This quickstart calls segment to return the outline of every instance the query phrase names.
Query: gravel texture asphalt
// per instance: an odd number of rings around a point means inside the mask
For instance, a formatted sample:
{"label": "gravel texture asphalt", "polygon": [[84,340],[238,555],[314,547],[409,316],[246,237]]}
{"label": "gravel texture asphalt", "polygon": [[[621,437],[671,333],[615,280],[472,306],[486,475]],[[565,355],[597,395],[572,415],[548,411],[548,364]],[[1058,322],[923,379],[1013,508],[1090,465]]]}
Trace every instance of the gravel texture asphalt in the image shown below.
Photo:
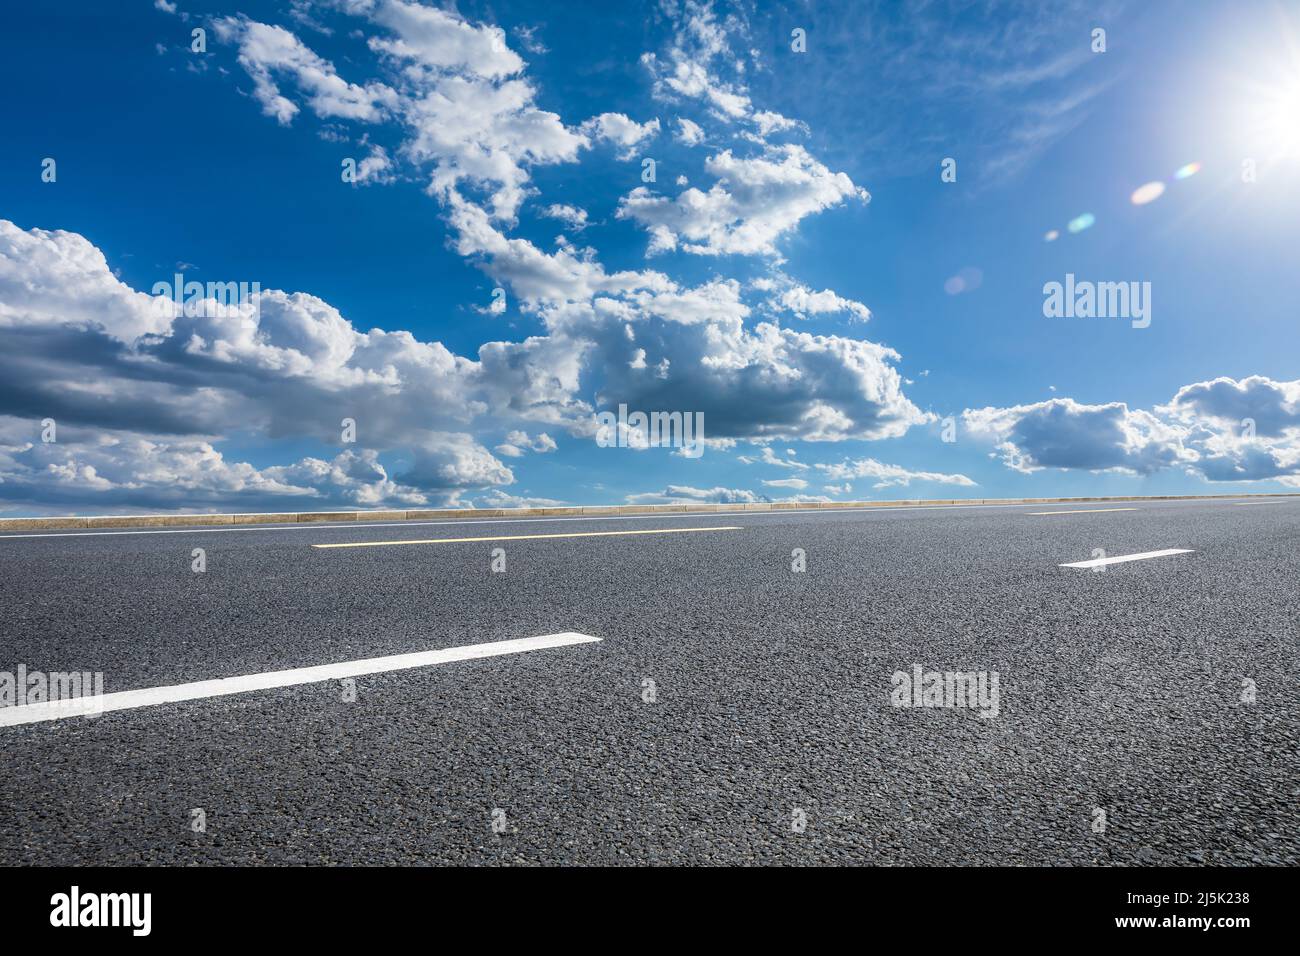
{"label": "gravel texture asphalt", "polygon": [[[1295,864],[1300,861],[1300,693],[1296,625],[1300,601],[1300,500],[1265,503],[1139,502],[1082,514],[1032,515],[1082,506],[1022,506],[324,526],[0,537],[0,671],[102,671],[108,692],[568,631],[598,636],[603,642],[357,678],[353,703],[336,681],[1,729],[0,864],[227,864]],[[997,673],[999,712],[893,706],[893,674],[913,669]],[[739,525],[734,531],[319,549],[319,543]],[[1083,571],[1060,563],[1169,548],[1194,552]],[[506,571],[492,572],[490,550],[504,548]],[[192,572],[192,549],[205,549],[207,571]],[[806,572],[791,571],[793,549],[806,552]],[[207,832],[193,831],[193,809],[204,811]]]}

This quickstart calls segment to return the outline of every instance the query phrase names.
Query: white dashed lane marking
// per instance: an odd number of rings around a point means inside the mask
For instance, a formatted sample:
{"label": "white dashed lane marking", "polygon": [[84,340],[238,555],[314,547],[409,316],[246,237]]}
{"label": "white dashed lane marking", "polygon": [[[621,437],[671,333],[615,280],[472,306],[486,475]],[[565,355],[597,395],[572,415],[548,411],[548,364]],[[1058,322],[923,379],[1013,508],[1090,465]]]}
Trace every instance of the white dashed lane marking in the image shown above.
{"label": "white dashed lane marking", "polygon": [[1194,552],[1194,549],[1164,549],[1160,550],[1110,557],[1100,558],[1084,561],[1061,564],[1060,567],[1081,568],[1093,568],[1108,565]]}
{"label": "white dashed lane marking", "polygon": [[744,530],[737,526],[723,526],[719,527],[650,529],[618,531],[489,536],[428,539],[398,539],[383,541],[312,544],[313,548],[323,549],[350,548],[453,543],[579,538],[714,532]]}
{"label": "white dashed lane marking", "polygon": [[602,638],[571,632],[484,643],[427,651],[158,687],[18,706],[0,707],[0,727],[19,725],[192,700],[202,699],[415,668],[474,659],[521,653],[533,650],[599,642]]}

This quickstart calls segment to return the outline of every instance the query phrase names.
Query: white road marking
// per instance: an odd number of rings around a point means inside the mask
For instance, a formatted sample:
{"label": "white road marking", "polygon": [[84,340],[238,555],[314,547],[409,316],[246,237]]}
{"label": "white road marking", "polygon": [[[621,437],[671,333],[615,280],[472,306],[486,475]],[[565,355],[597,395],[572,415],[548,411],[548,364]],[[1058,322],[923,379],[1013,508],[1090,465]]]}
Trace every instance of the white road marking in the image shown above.
{"label": "white road marking", "polygon": [[744,530],[736,526],[722,526],[720,527],[649,529],[618,531],[561,533],[550,534],[486,536],[455,538],[427,539],[401,539],[365,542],[321,543],[310,545],[318,549],[353,548],[474,542],[572,538],[693,533]]}
{"label": "white road marking", "polygon": [[1136,508],[1104,508],[1102,509],[1087,509],[1060,511],[1030,512],[1026,514],[1040,516],[1046,515],[1065,514],[1100,513],[1132,511],[1140,510]]}
{"label": "white road marking", "polygon": [[1107,565],[1154,558],[1185,553],[1193,553],[1195,549],[1165,549],[1155,551],[1095,559],[1084,561],[1063,564],[1059,567],[1084,568],[1092,568]]}
{"label": "white road marking", "polygon": [[0,727],[18,725],[184,701],[209,698],[428,666],[525,652],[533,650],[599,642],[602,638],[571,632],[453,647],[442,649],[188,683],[11,707],[0,707]]}
{"label": "white road marking", "polygon": [[1264,499],[1262,500],[1256,500],[1232,502],[1232,504],[1237,505],[1275,504],[1284,503],[1288,502],[1284,499]]}

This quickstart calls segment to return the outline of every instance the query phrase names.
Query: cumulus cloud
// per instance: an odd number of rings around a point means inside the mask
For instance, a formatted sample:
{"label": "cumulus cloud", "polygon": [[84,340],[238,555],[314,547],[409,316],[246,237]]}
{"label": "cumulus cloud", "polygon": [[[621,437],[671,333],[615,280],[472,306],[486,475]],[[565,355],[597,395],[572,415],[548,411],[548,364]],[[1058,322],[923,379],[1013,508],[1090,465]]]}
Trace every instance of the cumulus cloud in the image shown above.
{"label": "cumulus cloud", "polygon": [[369,154],[358,163],[356,169],[356,182],[363,185],[376,184],[387,184],[394,181],[394,165],[387,152],[382,146],[372,145]]}
{"label": "cumulus cloud", "polygon": [[761,464],[801,471],[807,471],[811,466],[798,461],[791,457],[783,458],[778,457],[770,446],[763,445],[759,457],[740,455],[737,460],[745,464]]}
{"label": "cumulus cloud", "polygon": [[1095,471],[1117,470],[1147,475],[1180,462],[1196,460],[1196,453],[1183,445],[1185,430],[1165,423],[1147,411],[1129,409],[1124,403],[1117,402],[1100,405],[1084,405],[1066,398],[1007,408],[967,409],[962,415],[965,428],[976,437],[993,440],[1006,466],[1027,473],[1046,468],[1083,469]]}
{"label": "cumulus cloud", "polygon": [[625,501],[629,504],[720,503],[731,504],[758,503],[772,501],[768,496],[760,495],[748,490],[719,487],[704,489],[681,485],[670,485],[660,492],[651,492],[627,495]]}
{"label": "cumulus cloud", "polygon": [[1132,409],[1120,402],[1089,406],[1064,397],[1015,407],[974,409],[963,412],[965,426],[975,437],[991,440],[1005,464],[1024,473],[1050,468],[1116,471],[1145,475],[1175,467],[1213,482],[1275,480],[1288,485],[1300,484],[1300,381],[1276,381],[1261,375],[1237,380],[1225,377],[1181,387],[1169,403],[1148,410]]}
{"label": "cumulus cloud", "polygon": [[860,321],[867,321],[871,315],[870,310],[860,302],[842,297],[828,289],[815,292],[803,286],[795,284],[780,294],[779,305],[802,319],[810,315],[833,313],[847,313]]}
{"label": "cumulus cloud", "polygon": [[564,506],[569,503],[563,500],[543,497],[523,495],[515,495],[502,491],[494,491],[473,499],[474,506],[481,508],[536,508]]}
{"label": "cumulus cloud", "polygon": [[450,12],[438,8],[404,0],[382,0],[372,6],[370,14],[373,21],[391,31],[392,37],[370,37],[369,44],[371,49],[399,60],[413,64],[420,70],[468,74],[489,79],[501,79],[522,72],[524,61],[507,46],[503,30],[495,25],[474,25]]}
{"label": "cumulus cloud", "polygon": [[351,7],[387,33],[369,38],[369,48],[390,66],[390,78],[358,84],[344,81],[332,67],[287,30],[241,17],[226,17],[213,22],[219,40],[237,45],[239,62],[254,82],[254,95],[268,115],[287,126],[301,110],[276,84],[276,76],[288,76],[319,118],[373,123],[393,117],[406,128],[402,154],[414,164],[432,166],[428,190],[443,199],[456,186],[465,183],[488,190],[493,216],[512,219],[528,192],[529,166],[573,161],[590,140],[581,132],[567,128],[556,114],[536,108],[534,86],[521,76],[525,62],[508,47],[500,27],[472,23],[451,12],[402,0],[380,0]]}
{"label": "cumulus cloud", "polygon": [[751,118],[757,127],[759,138],[764,139],[772,133],[781,132],[797,129],[806,130],[805,124],[782,115],[773,111],[756,111]]}
{"label": "cumulus cloud", "polygon": [[729,149],[706,159],[706,170],[718,179],[707,193],[692,186],[673,199],[639,186],[621,200],[616,215],[636,221],[650,232],[650,254],[678,249],[698,255],[742,254],[780,257],[775,242],[797,226],[803,218],[851,199],[869,201],[869,194],[855,185],[845,173],[833,173],[798,144],[767,148],[759,157],[740,158]]}
{"label": "cumulus cloud", "polygon": [[704,130],[699,124],[687,118],[679,117],[677,121],[679,129],[675,135],[676,140],[686,146],[698,145],[705,140]]}
{"label": "cumulus cloud", "polygon": [[[448,247],[503,286],[539,330],[521,341],[487,341],[467,357],[405,331],[357,328],[331,304],[305,291],[261,290],[244,313],[177,314],[165,301],[118,281],[99,249],[74,232],[24,230],[0,219],[0,348],[7,357],[0,385],[0,413],[26,426],[49,415],[61,423],[60,458],[16,440],[0,468],[0,495],[17,501],[46,476],[90,501],[94,489],[132,488],[133,501],[304,500],[364,503],[484,500],[516,481],[501,457],[519,462],[557,447],[550,435],[594,436],[594,411],[618,406],[702,412],[710,448],[728,448],[737,441],[870,439],[896,436],[932,418],[904,396],[895,351],[863,339],[795,332],[755,317],[738,281],[720,275],[691,286],[653,269],[606,270],[597,251],[563,240],[552,253],[510,233],[536,165],[573,162],[597,140],[627,151],[660,131],[657,118],[643,124],[607,111],[575,129],[539,107],[522,58],[508,47],[501,28],[407,0],[350,0],[337,8],[367,20],[378,76],[345,78],[290,31],[239,16],[214,21],[216,37],[233,47],[263,111],[285,125],[312,114],[335,140],[352,124],[381,124],[390,149],[347,133],[370,152],[359,162],[359,182],[386,183],[423,169],[448,229]],[[689,189],[674,200],[634,192],[619,211],[691,252],[775,255],[775,243],[811,213],[865,193],[797,147],[761,147],[756,156],[714,155],[705,164],[717,183],[706,193]],[[232,460],[230,440],[293,440],[331,450],[266,468]],[[765,135],[790,125],[706,77],[707,100]],[[732,24],[718,24],[704,8],[691,6],[691,50],[706,50],[712,69],[724,62]],[[865,317],[865,307],[825,290],[819,294],[798,285],[790,309],[807,315],[833,308]],[[194,483],[154,481],[139,469],[141,442],[153,459],[193,462]],[[586,222],[585,209],[555,201],[541,208],[578,232]],[[339,450],[341,419],[357,422],[357,446]],[[676,66],[663,87],[688,95],[690,66],[675,88]],[[677,126],[688,138],[703,127],[683,119]],[[673,486],[677,495],[730,493]],[[495,455],[476,435],[497,439]]]}
{"label": "cumulus cloud", "polygon": [[1249,421],[1258,435],[1275,438],[1300,427],[1300,382],[1277,382],[1263,376],[1251,376],[1238,381],[1225,377],[1185,386],[1178,391],[1164,411],[1185,422],[1204,420],[1232,429],[1242,428]]}
{"label": "cumulus cloud", "polygon": [[[748,26],[739,10],[719,19],[711,3],[687,0],[681,4],[665,4],[665,11],[675,27],[674,37],[661,54],[650,52],[643,55],[642,62],[652,76],[654,96],[666,102],[699,104],[706,109],[710,117],[725,124],[740,124],[745,128],[742,135],[761,143],[769,134],[804,127],[799,123],[773,111],[756,109],[745,81],[752,67],[743,51],[756,63]],[[684,126],[684,138],[691,138]]]}
{"label": "cumulus cloud", "polygon": [[504,442],[494,449],[497,453],[509,457],[523,457],[529,450],[542,455],[557,450],[557,443],[546,433],[540,433],[534,438],[530,438],[526,432],[521,430],[514,430],[507,434]]}
{"label": "cumulus cloud", "polygon": [[258,468],[246,462],[229,461],[206,440],[150,437],[123,431],[60,426],[58,442],[46,443],[39,440],[39,423],[0,415],[0,502],[40,505],[53,510],[76,509],[92,499],[98,509],[220,509],[224,508],[286,510],[344,504],[362,508],[388,504],[424,505],[430,498],[418,489],[392,479],[373,450],[343,451],[329,460],[307,457],[288,465]]}
{"label": "cumulus cloud", "polygon": [[752,104],[748,94],[712,75],[702,63],[684,58],[670,56],[668,63],[662,65],[654,53],[644,55],[643,61],[655,77],[655,93],[662,98],[672,101],[680,97],[702,99],[712,107],[715,116],[731,120],[743,118],[752,112]]}
{"label": "cumulus cloud", "polygon": [[[0,470],[0,497],[33,499],[43,474],[66,493],[121,489],[121,500],[178,500],[183,489],[197,504],[216,497],[326,496],[362,504],[382,496],[395,501],[429,500],[424,491],[447,497],[463,489],[510,484],[513,474],[462,429],[491,407],[480,363],[453,355],[438,343],[421,343],[405,332],[357,331],[337,310],[312,295],[268,290],[254,295],[250,313],[176,314],[169,299],[133,291],[113,277],[102,254],[78,234],[21,229],[0,220],[0,346],[8,355],[0,391],[0,413],[27,424],[53,417],[60,431],[57,444],[23,448],[24,442],[7,442],[9,470]],[[342,454],[327,468],[314,458],[279,469],[260,469],[224,459],[212,442],[232,433],[313,440],[337,448],[343,417],[357,422],[359,449]],[[362,481],[356,468],[383,469],[375,453],[397,450],[410,468],[399,480],[376,474]],[[149,469],[171,455],[177,474],[153,478]],[[182,477],[188,468],[197,481],[208,481],[208,495]],[[95,500],[118,500],[108,493]]]}
{"label": "cumulus cloud", "polygon": [[636,147],[645,141],[656,137],[660,130],[660,121],[656,118],[644,123],[638,123],[621,113],[605,112],[582,123],[581,131],[593,140],[610,142],[619,148],[619,158],[625,160],[632,159],[637,153]]}
{"label": "cumulus cloud", "polygon": [[561,221],[574,231],[580,231],[586,228],[588,221],[588,214],[586,210],[567,204],[550,204],[543,211],[543,215]]}
{"label": "cumulus cloud", "polygon": [[[874,481],[873,487],[878,488],[909,485],[913,481],[931,482],[969,487],[977,484],[965,475],[911,470],[900,466],[883,463],[871,458],[829,464],[819,463],[815,467],[823,472],[825,478],[835,481],[864,478]],[[850,486],[845,484],[843,490],[848,490]],[[826,490],[837,490],[830,486]]]}
{"label": "cumulus cloud", "polygon": [[[337,447],[341,419],[355,419],[360,448],[397,457],[407,464],[395,477],[368,483],[397,500],[422,495],[446,501],[466,490],[510,485],[514,474],[472,435],[501,421],[532,422],[591,438],[595,407],[583,396],[596,394],[604,407],[675,408],[705,413],[707,440],[715,444],[737,438],[832,440],[894,436],[929,418],[904,397],[892,350],[863,340],[798,333],[766,322],[749,329],[738,283],[725,279],[685,288],[655,273],[606,273],[597,261],[559,253],[551,258],[484,225],[489,270],[500,270],[535,299],[548,331],[519,342],[486,342],[471,359],[402,331],[358,330],[332,306],[311,294],[264,290],[254,296],[251,314],[174,314],[169,301],[132,290],[114,277],[100,251],[76,233],[29,231],[0,220],[0,346],[7,357],[0,389],[0,413],[31,421],[53,416],[61,424],[123,433],[152,442],[213,443],[234,432],[273,438],[301,438]],[[269,472],[258,480],[260,493],[292,495],[309,486],[304,475],[326,473],[310,462],[292,473]],[[556,444],[548,432],[514,429],[501,444],[544,454]],[[359,500],[360,491],[322,480],[310,485],[319,497],[328,485],[341,500]],[[88,460],[100,477],[108,473],[103,464]]]}
{"label": "cumulus cloud", "polygon": [[220,18],[213,21],[214,32],[222,42],[238,44],[238,61],[254,82],[254,96],[262,106],[264,113],[283,125],[288,125],[299,112],[299,106],[283,95],[275,80],[276,75],[286,75],[293,80],[317,116],[373,122],[381,118],[397,104],[397,93],[384,83],[355,84],[344,80],[337,73],[333,65],[310,50],[290,30],[250,20],[242,16]]}
{"label": "cumulus cloud", "polygon": [[0,220],[0,287],[5,293],[0,299],[0,326],[37,326],[49,329],[70,325],[101,328],[109,335],[125,342],[167,329],[170,315],[156,308],[150,295],[132,290],[113,275],[101,251],[81,235],[61,230],[23,230],[7,220]]}
{"label": "cumulus cloud", "polygon": [[[510,283],[524,304],[540,313],[552,333],[544,339],[529,340],[525,348],[553,353],[563,348],[571,361],[553,360],[553,372],[535,383],[539,406],[545,399],[561,421],[560,405],[576,393],[580,367],[597,370],[598,394],[611,408],[624,401],[632,408],[674,408],[705,413],[707,434],[715,438],[801,438],[813,440],[892,437],[931,419],[904,397],[900,375],[891,363],[899,358],[895,351],[865,340],[800,333],[764,321],[748,327],[749,311],[734,280],[714,280],[697,287],[682,287],[657,271],[608,273],[597,259],[564,248],[546,255],[526,240],[504,237],[476,206],[455,202],[451,222],[459,229],[458,251],[481,260],[481,267],[496,279]],[[528,369],[517,362],[505,373],[515,381]]]}

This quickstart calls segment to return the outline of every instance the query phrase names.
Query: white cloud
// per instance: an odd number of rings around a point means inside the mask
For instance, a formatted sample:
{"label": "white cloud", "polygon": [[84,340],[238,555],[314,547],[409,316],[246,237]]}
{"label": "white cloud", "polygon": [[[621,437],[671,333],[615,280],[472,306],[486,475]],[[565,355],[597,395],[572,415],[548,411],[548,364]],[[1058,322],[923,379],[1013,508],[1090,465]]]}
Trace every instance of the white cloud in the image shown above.
{"label": "white cloud", "polygon": [[1241,431],[1248,419],[1253,424],[1257,434],[1265,436],[1280,436],[1300,427],[1300,381],[1278,382],[1263,376],[1251,376],[1238,381],[1225,377],[1186,386],[1180,389],[1168,405],[1158,409],[1186,423],[1204,420],[1229,429]]}
{"label": "white cloud", "polygon": [[580,231],[586,228],[588,221],[588,214],[586,210],[567,204],[551,204],[543,209],[543,215],[562,221],[574,231]]}
{"label": "white cloud", "polygon": [[113,275],[101,251],[79,234],[60,230],[22,230],[12,222],[0,220],[0,326],[38,325],[53,328],[67,324],[101,328],[119,340],[130,341],[140,336],[164,331],[170,325],[170,316],[156,307],[150,295],[132,290]]}
{"label": "white cloud", "polygon": [[758,128],[760,137],[764,139],[772,133],[788,131],[794,129],[806,129],[805,124],[782,115],[773,111],[759,111],[754,113],[752,119]]}
{"label": "white cloud", "polygon": [[[883,463],[871,458],[866,458],[834,464],[819,463],[815,467],[823,472],[826,478],[835,481],[863,478],[874,480],[873,487],[878,488],[909,485],[913,481],[922,481],[970,487],[977,484],[965,475],[911,470],[895,465]],[[826,490],[834,490],[829,485]],[[845,484],[845,491],[850,487]]]}
{"label": "white cloud", "polygon": [[1096,471],[1116,470],[1147,475],[1177,463],[1195,461],[1198,453],[1184,446],[1185,429],[1168,424],[1145,410],[1131,410],[1123,403],[1116,402],[1103,405],[1083,405],[1069,398],[1053,399],[1043,402],[1006,408],[968,409],[961,414],[965,428],[976,437],[995,442],[1006,466],[1027,473],[1046,468],[1082,469]]}
{"label": "white cloud", "polygon": [[806,480],[798,478],[788,478],[784,479],[775,479],[765,480],[762,482],[765,486],[801,490],[806,489],[809,483]]}
{"label": "white cloud", "polygon": [[656,137],[660,131],[660,121],[656,118],[644,123],[638,123],[621,113],[605,112],[584,122],[580,128],[583,133],[593,139],[611,142],[619,148],[619,159],[630,160],[636,155],[636,147],[645,141]]}
{"label": "white cloud", "polygon": [[393,170],[394,166],[385,149],[378,145],[373,145],[368,155],[357,164],[356,173],[356,182],[362,184],[388,184],[394,180]]}
{"label": "white cloud", "polygon": [[797,284],[785,290],[779,298],[780,305],[802,319],[810,315],[847,312],[860,321],[868,321],[871,315],[870,310],[862,303],[842,297],[828,289],[816,292]]}
{"label": "white cloud", "polygon": [[650,254],[678,249],[701,255],[741,254],[780,257],[775,242],[798,225],[804,217],[837,205],[848,199],[870,200],[866,191],[856,187],[845,173],[832,173],[798,144],[767,148],[761,157],[737,158],[729,149],[707,159],[705,168],[719,180],[706,192],[688,187],[675,200],[655,193],[642,185],[622,199],[616,215],[637,221],[651,233]]}
{"label": "white cloud", "polygon": [[218,509],[228,507],[284,509],[319,507],[334,503],[366,508],[383,504],[425,505],[430,499],[423,491],[392,479],[372,450],[342,451],[330,461],[308,457],[290,465],[257,468],[247,463],[229,461],[207,441],[172,437],[165,440],[117,430],[62,428],[59,442],[46,444],[36,437],[40,428],[30,421],[0,415],[0,501],[42,505],[50,509],[74,509],[91,499],[102,509]]}
{"label": "white cloud", "polygon": [[370,38],[369,45],[371,49],[412,65],[416,70],[443,73],[459,73],[496,80],[519,74],[524,68],[524,61],[507,46],[504,31],[493,25],[475,26],[448,11],[403,0],[382,0],[373,7],[371,17],[374,22],[390,30],[394,36],[386,38]]}
{"label": "white cloud", "polygon": [[[575,390],[580,362],[596,360],[604,370],[602,394],[613,404],[652,401],[659,386],[645,380],[642,365],[655,364],[684,409],[705,411],[713,437],[836,439],[899,436],[911,425],[929,420],[901,394],[901,379],[888,362],[899,358],[893,351],[863,340],[809,335],[762,322],[751,331],[744,326],[749,309],[739,300],[739,283],[719,280],[693,289],[682,289],[657,272],[607,274],[598,262],[563,249],[547,256],[526,241],[502,236],[475,205],[455,201],[452,222],[459,230],[458,250],[465,255],[482,255],[484,271],[515,286],[516,294],[542,314],[554,332],[546,347],[567,341],[577,361],[563,365],[564,392]],[[637,327],[635,346],[626,333],[630,324]]]}
{"label": "white cloud", "polygon": [[473,503],[476,507],[485,508],[533,508],[558,507],[566,505],[567,501],[542,497],[514,495],[497,490],[473,499]]}
{"label": "white cloud", "polygon": [[627,495],[625,501],[629,504],[717,503],[732,504],[770,502],[771,498],[743,489],[731,489],[719,486],[709,489],[704,489],[680,485],[669,485],[663,491]]}
{"label": "white cloud", "polygon": [[705,103],[716,118],[728,121],[742,120],[753,112],[752,103],[743,83],[726,81],[716,71],[725,67],[736,73],[737,62],[729,55],[729,32],[739,26],[734,19],[718,23],[709,4],[688,1],[680,8],[668,7],[668,13],[677,19],[677,35],[662,57],[652,53],[643,54],[642,61],[652,75],[654,95],[667,101],[698,100]]}
{"label": "white cloud", "polygon": [[227,17],[213,22],[219,39],[239,46],[239,61],[254,82],[254,94],[267,114],[288,125],[301,109],[276,86],[275,75],[290,75],[317,116],[371,123],[394,117],[407,128],[402,154],[416,165],[432,164],[428,190],[444,200],[462,182],[489,190],[493,216],[511,220],[527,194],[530,165],[572,162],[589,140],[583,133],[568,129],[556,114],[537,109],[532,84],[518,76],[525,64],[507,45],[500,27],[473,24],[447,11],[398,0],[381,0],[352,8],[388,31],[390,35],[370,38],[369,45],[392,69],[391,82],[373,81],[360,85],[343,81],[328,62],[316,55],[288,30],[239,17]]}
{"label": "white cloud", "polygon": [[[2,409],[37,421],[48,415],[62,423],[134,433],[154,441],[208,441],[236,430],[253,435],[305,438],[336,446],[342,417],[356,419],[360,446],[410,462],[394,482],[436,493],[509,484],[514,476],[466,430],[505,421],[540,423],[590,438],[594,408],[584,396],[597,395],[605,407],[661,408],[663,394],[672,394],[680,409],[705,413],[707,440],[774,439],[836,440],[893,436],[929,419],[902,394],[893,351],[865,340],[797,333],[763,321],[750,330],[738,282],[718,280],[686,289],[655,273],[606,273],[598,262],[564,253],[549,257],[470,218],[485,230],[479,237],[498,253],[483,264],[529,290],[548,330],[519,342],[486,342],[473,359],[455,355],[440,343],[419,341],[407,331],[359,331],[331,305],[310,294],[262,290],[248,315],[176,315],[114,278],[101,252],[77,234],[22,229],[0,220],[0,348],[4,349],[10,399]],[[536,452],[549,451],[554,440],[544,430],[526,443]],[[631,367],[642,349],[645,368]]]}
{"label": "white cloud", "polygon": [[[287,124],[306,106],[334,139],[355,123],[396,125],[391,152],[363,136],[362,182],[398,179],[399,163],[428,169],[430,192],[442,201],[452,249],[512,292],[512,302],[540,323],[539,332],[519,341],[488,341],[467,357],[403,331],[359,330],[330,304],[305,292],[262,291],[255,317],[178,316],[114,278],[99,250],[77,234],[22,229],[0,220],[0,347],[7,347],[8,409],[24,421],[49,414],[72,428],[70,442],[91,443],[91,430],[164,449],[186,449],[210,482],[208,499],[265,495],[340,500],[465,500],[466,493],[509,486],[515,474],[474,436],[504,434],[496,453],[515,460],[556,448],[549,433],[591,437],[595,407],[662,408],[666,394],[684,411],[705,413],[709,447],[728,448],[737,441],[870,439],[896,436],[929,419],[902,392],[897,352],[861,339],[798,333],[752,316],[738,281],[720,275],[692,287],[653,270],[607,271],[595,250],[564,240],[550,254],[509,233],[521,201],[537,192],[530,180],[533,165],[575,161],[593,139],[609,139],[626,151],[660,131],[658,119],[638,124],[622,114],[603,113],[576,130],[536,106],[534,90],[500,28],[468,21],[451,11],[394,0],[348,0],[339,9],[366,17],[383,32],[368,43],[380,59],[381,77],[350,82],[287,30],[235,16],[216,21],[217,36],[235,46],[264,112]],[[690,252],[775,254],[775,243],[806,215],[864,193],[798,148],[786,145],[746,158],[725,151],[706,160],[714,188],[682,192],[661,228]],[[264,469],[222,458],[222,438],[295,439],[336,447],[342,417],[358,422],[358,447]],[[107,456],[49,462],[84,493],[96,483],[139,484],[141,501],[162,487],[130,477],[126,459]],[[717,66],[724,62],[728,25],[699,14],[688,30]],[[719,109],[743,104],[741,117],[765,134],[789,125],[714,84],[709,100]],[[865,307],[827,291],[803,291],[805,312],[833,306],[858,315]],[[544,211],[581,230],[586,210],[553,202]],[[753,495],[749,492],[673,486],[673,495]],[[0,466],[0,497],[14,498],[19,487]]]}
{"label": "white cloud", "polygon": [[[705,108],[710,118],[727,126],[738,124],[744,127],[739,136],[764,146],[770,134],[795,130],[807,132],[807,125],[771,110],[755,109],[745,78],[760,64],[754,48],[748,48],[749,64],[744,54],[733,53],[735,47],[745,50],[750,30],[739,10],[720,20],[709,3],[687,0],[682,4],[665,4],[665,11],[676,27],[674,38],[662,54],[646,53],[641,57],[653,80],[653,93],[658,99],[676,103],[697,102]],[[679,139],[687,145],[694,145],[703,139],[703,129],[693,121],[682,118]]]}
{"label": "white cloud", "polygon": [[1226,376],[1181,387],[1169,403],[1149,410],[1131,409],[1121,402],[1089,406],[1064,397],[1028,405],[967,410],[962,417],[973,436],[994,442],[1005,464],[1024,473],[1050,468],[1116,471],[1145,475],[1175,467],[1213,482],[1276,480],[1283,485],[1300,486],[1300,381],[1278,381],[1258,375],[1235,380]]}
{"label": "white cloud", "polygon": [[547,434],[543,432],[532,438],[523,430],[515,430],[508,433],[503,444],[496,447],[497,452],[512,457],[522,457],[527,450],[542,454],[555,451],[558,447],[555,441]]}
{"label": "white cloud", "polygon": [[283,28],[253,21],[241,16],[220,18],[213,21],[213,27],[220,41],[239,44],[239,61],[254,82],[254,96],[262,104],[263,112],[283,125],[289,124],[300,108],[282,94],[274,79],[277,73],[291,76],[317,116],[324,118],[339,118],[375,122],[397,105],[397,93],[385,84],[373,83],[362,86],[345,81],[336,72],[334,66],[311,51],[291,32]]}
{"label": "white cloud", "polygon": [[705,134],[703,128],[698,124],[687,118],[678,117],[678,131],[675,137],[678,141],[687,146],[696,146],[705,140]]}
{"label": "white cloud", "polygon": [[811,466],[795,460],[779,458],[773,451],[770,446],[764,445],[758,458],[750,456],[738,456],[738,460],[745,464],[761,464],[802,471],[808,470]]}

